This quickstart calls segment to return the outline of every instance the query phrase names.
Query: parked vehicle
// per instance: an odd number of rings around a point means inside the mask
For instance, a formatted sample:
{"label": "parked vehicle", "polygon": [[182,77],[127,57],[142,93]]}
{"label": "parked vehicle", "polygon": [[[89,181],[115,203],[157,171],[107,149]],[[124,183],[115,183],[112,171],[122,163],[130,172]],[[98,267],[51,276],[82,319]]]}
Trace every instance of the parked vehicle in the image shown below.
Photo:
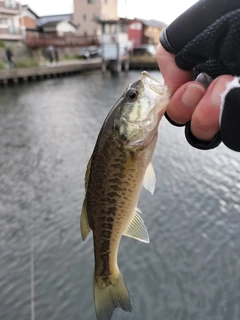
{"label": "parked vehicle", "polygon": [[99,57],[101,56],[101,49],[99,47],[95,46],[88,46],[90,47],[85,47],[81,48],[79,52],[78,57],[82,59],[87,59]]}
{"label": "parked vehicle", "polygon": [[156,47],[154,45],[150,45],[146,44],[147,45],[142,45],[136,46],[133,48],[132,53],[133,56],[146,55],[155,56],[156,54]]}

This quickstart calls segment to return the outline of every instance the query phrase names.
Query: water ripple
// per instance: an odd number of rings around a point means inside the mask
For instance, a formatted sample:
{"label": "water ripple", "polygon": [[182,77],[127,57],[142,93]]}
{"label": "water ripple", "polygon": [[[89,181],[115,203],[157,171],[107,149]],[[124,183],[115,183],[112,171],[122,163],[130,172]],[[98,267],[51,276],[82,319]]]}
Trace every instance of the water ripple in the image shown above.
{"label": "water ripple", "polygon": [[[95,143],[98,132],[108,112],[128,84],[136,80],[139,73],[131,72],[116,77],[99,73],[60,79],[54,79],[15,87],[3,88],[0,99],[0,152],[0,225],[1,229],[0,240],[1,247],[0,262],[0,308],[1,320],[30,319],[31,312],[30,279],[30,252],[31,235],[34,235],[35,275],[35,311],[36,319],[72,320],[95,319],[92,292],[93,258],[92,235],[82,242],[79,231],[79,217],[84,194],[84,177],[87,163]],[[222,145],[216,149],[206,152],[194,149],[185,141],[183,128],[174,128],[163,118],[159,128],[159,138],[153,160],[157,180],[156,191],[152,196],[143,189],[138,203],[150,235],[150,244],[144,244],[126,237],[122,239],[119,254],[119,266],[124,276],[133,299],[133,310],[132,315],[116,309],[113,319],[216,320],[238,320],[240,316],[239,302],[240,270],[240,226],[239,222],[240,204],[240,156]],[[161,77],[153,72],[154,77]]]}

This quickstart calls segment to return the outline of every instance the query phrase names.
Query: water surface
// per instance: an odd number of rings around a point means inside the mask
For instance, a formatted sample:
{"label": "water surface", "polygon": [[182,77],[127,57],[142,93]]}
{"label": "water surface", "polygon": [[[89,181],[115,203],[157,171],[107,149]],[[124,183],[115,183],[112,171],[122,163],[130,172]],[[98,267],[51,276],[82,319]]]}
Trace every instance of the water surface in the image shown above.
{"label": "water surface", "polygon": [[[103,75],[99,72],[60,79],[53,79],[5,88],[1,88],[0,103],[0,245],[0,320],[31,320],[31,262],[34,258],[34,308],[36,320],[95,320],[92,292],[93,252],[91,235],[83,243],[79,230],[79,217],[84,194],[84,177],[86,165],[93,149],[97,135],[107,114],[127,85],[138,78],[139,73],[134,71],[119,76]],[[221,145],[216,150],[202,151],[194,149],[185,141],[183,129],[173,127],[163,118],[159,128],[159,138],[153,160],[157,181],[156,190],[153,196],[143,190],[138,204],[150,236],[150,245],[123,236],[119,252],[119,265],[126,281],[133,300],[133,313],[127,313],[119,309],[114,312],[114,320],[134,319],[155,320],[240,320],[240,207],[239,203],[240,189],[240,155]],[[159,72],[152,72],[153,76],[160,78]]]}

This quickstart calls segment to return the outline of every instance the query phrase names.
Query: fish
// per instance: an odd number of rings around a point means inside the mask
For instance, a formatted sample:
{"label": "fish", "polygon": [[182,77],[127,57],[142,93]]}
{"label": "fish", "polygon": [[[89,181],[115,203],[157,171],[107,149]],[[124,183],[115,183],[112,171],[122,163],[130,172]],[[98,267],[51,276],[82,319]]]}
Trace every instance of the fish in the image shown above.
{"label": "fish", "polygon": [[99,134],[91,157],[88,163],[85,178],[85,198],[83,202],[80,223],[81,237],[84,241],[92,229],[95,262],[93,282],[93,292],[97,320],[110,320],[114,311],[118,307],[126,311],[132,312],[131,298],[123,277],[118,267],[117,258],[119,245],[122,235],[127,236],[149,244],[149,235],[137,205],[142,185],[153,194],[155,186],[156,178],[151,162],[158,135],[158,125],[169,103],[170,93],[167,88],[152,77],[144,70],[137,81],[129,85],[106,117]]}

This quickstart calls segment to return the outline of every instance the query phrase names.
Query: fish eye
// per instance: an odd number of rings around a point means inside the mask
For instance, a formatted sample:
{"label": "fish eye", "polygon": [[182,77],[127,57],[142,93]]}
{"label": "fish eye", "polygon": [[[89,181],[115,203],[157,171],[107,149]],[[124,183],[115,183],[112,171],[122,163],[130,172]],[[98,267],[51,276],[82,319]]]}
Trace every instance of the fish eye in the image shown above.
{"label": "fish eye", "polygon": [[130,89],[127,93],[127,97],[129,101],[133,102],[134,101],[138,98],[138,91],[134,89]]}

